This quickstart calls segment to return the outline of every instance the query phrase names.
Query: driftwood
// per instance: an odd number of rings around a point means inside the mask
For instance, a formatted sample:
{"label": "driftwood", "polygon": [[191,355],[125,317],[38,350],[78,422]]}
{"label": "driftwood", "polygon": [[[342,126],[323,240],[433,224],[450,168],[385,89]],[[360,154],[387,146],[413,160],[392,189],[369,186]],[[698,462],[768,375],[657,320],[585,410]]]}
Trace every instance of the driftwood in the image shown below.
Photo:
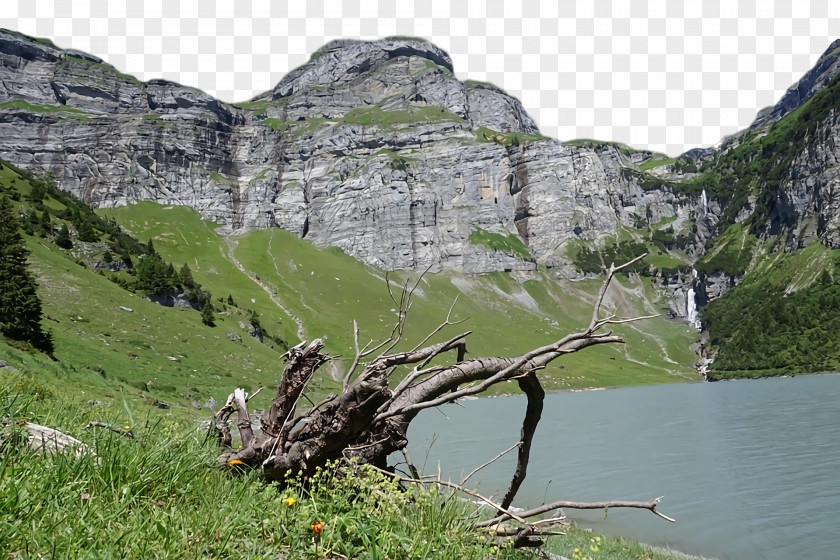
{"label": "driftwood", "polygon": [[[396,352],[394,348],[400,343],[412,297],[419,281],[411,287],[406,283],[398,302],[388,286],[389,293],[399,308],[398,318],[389,338],[360,348],[358,327],[354,321],[355,356],[342,381],[342,393],[328,397],[302,413],[297,413],[297,407],[305,388],[319,367],[330,360],[320,339],[301,343],[288,351],[288,360],[271,407],[261,417],[262,433],[253,434],[247,403],[250,398],[242,389],[236,389],[216,415],[215,424],[220,444],[228,449],[218,459],[220,467],[234,466],[258,469],[268,480],[283,480],[287,474],[301,472],[306,476],[314,474],[316,469],[336,460],[352,460],[389,472],[385,459],[393,452],[403,451],[413,478],[399,477],[402,482],[432,483],[451,487],[481,500],[498,511],[500,516],[481,525],[498,525],[508,518],[524,524],[514,540],[516,546],[534,546],[538,536],[546,534],[544,526],[526,522],[527,518],[560,508],[642,507],[672,521],[654,509],[659,499],[648,502],[605,502],[594,504],[558,502],[551,507],[515,514],[509,509],[527,472],[531,443],[542,412],[544,392],[536,373],[554,360],[594,345],[623,343],[622,337],[601,330],[608,326],[652,317],[601,317],[601,309],[606,292],[616,272],[640,259],[643,255],[623,265],[610,267],[594,306],[591,321],[587,328],[515,357],[486,357],[466,358],[468,331],[442,342],[428,344],[432,337],[447,327],[459,323],[451,320],[452,308],[443,323],[411,350]],[[499,504],[453,483],[420,479],[405,450],[409,424],[420,411],[484,392],[493,385],[514,379],[528,398],[518,449],[517,465],[508,490]],[[230,419],[235,411],[243,447],[239,450],[231,449]],[[453,363],[441,363],[444,357],[455,353]]]}

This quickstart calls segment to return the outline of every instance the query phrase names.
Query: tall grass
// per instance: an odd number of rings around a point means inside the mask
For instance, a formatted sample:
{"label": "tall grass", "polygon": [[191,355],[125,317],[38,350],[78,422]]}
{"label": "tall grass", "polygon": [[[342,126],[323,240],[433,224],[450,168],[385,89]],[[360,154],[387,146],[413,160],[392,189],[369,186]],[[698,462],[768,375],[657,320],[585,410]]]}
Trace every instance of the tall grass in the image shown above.
{"label": "tall grass", "polygon": [[[217,447],[195,421],[180,419],[153,407],[139,408],[127,401],[92,407],[66,391],[63,380],[45,375],[40,378],[4,368],[0,373],[0,418],[3,442],[0,446],[0,558],[529,558],[538,553],[497,546],[496,538],[474,530],[469,523],[482,513],[471,502],[454,499],[436,487],[399,489],[390,477],[363,468],[353,471],[330,468],[307,480],[291,476],[284,485],[266,483],[253,472],[216,468]],[[673,558],[625,540],[603,538],[593,552],[594,536],[586,531],[571,530],[550,546],[571,558],[614,559],[637,558],[660,559]],[[77,458],[71,453],[47,458],[23,445],[22,420],[57,428],[87,443],[96,454]],[[137,439],[130,439],[108,430],[84,430],[92,419],[132,430]],[[317,520],[324,524],[318,534],[312,528]]]}
{"label": "tall grass", "polygon": [[[3,373],[0,397],[0,417],[7,419],[0,463],[0,554],[5,557],[200,558],[301,558],[326,557],[426,558],[462,555],[480,557],[502,553],[494,544],[469,532],[465,523],[471,504],[448,499],[434,489],[402,492],[385,475],[335,476],[335,471],[324,471],[309,481],[291,477],[284,486],[265,483],[253,473],[218,470],[215,443],[197,428],[198,424],[172,418],[151,408],[145,413],[118,402],[108,407],[94,407],[50,393],[41,382],[18,373]],[[46,458],[23,446],[18,421],[23,419],[61,429],[85,441],[96,454],[77,458],[72,453]],[[128,425],[137,438],[130,439],[108,430],[86,431],[82,428],[92,419],[124,427]],[[311,527],[317,519],[324,523],[323,531],[316,536]]]}

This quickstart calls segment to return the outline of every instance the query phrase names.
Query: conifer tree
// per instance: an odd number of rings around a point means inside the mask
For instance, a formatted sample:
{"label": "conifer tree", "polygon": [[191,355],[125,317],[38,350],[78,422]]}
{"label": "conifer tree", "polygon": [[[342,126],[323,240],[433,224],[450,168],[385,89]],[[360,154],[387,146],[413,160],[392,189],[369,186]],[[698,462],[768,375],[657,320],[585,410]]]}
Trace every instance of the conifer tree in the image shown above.
{"label": "conifer tree", "polygon": [[184,263],[179,272],[179,280],[181,285],[185,290],[189,290],[194,289],[196,285],[190,269],[187,263]]}
{"label": "conifer tree", "polygon": [[55,240],[56,245],[64,249],[68,249],[72,248],[73,244],[66,224],[63,224]]}
{"label": "conifer tree", "polygon": [[86,219],[82,219],[77,231],[79,240],[86,242],[95,242],[99,240],[99,236],[92,226],[90,222]]}
{"label": "conifer tree", "polygon": [[137,288],[156,295],[161,295],[174,288],[173,275],[177,278],[171,266],[166,264],[158,253],[153,252],[143,257],[137,267]]}
{"label": "conifer tree", "polygon": [[40,217],[40,225],[46,232],[50,231],[52,226],[51,217],[48,211],[45,209]]}
{"label": "conifer tree", "polygon": [[204,305],[201,311],[201,315],[202,321],[206,326],[214,327],[215,325],[214,321],[215,317],[213,313],[212,306],[208,300]]}
{"label": "conifer tree", "polygon": [[27,266],[28,252],[19,231],[19,221],[8,198],[4,195],[0,199],[0,328],[4,335],[12,339],[24,341],[51,355],[53,351],[52,335],[43,331],[40,323],[42,316],[41,303],[36,291],[37,285]]}

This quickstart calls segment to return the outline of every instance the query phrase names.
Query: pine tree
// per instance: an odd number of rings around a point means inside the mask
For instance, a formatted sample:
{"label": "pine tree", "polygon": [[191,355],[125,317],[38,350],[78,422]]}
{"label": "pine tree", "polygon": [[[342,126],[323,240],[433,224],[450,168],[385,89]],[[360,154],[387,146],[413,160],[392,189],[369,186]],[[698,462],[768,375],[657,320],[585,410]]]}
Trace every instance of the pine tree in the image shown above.
{"label": "pine tree", "polygon": [[99,236],[92,226],[90,222],[83,218],[79,225],[77,233],[80,241],[89,242],[95,242],[99,241]]}
{"label": "pine tree", "polygon": [[64,249],[68,249],[72,248],[73,244],[66,224],[63,224],[55,240],[56,245]]}
{"label": "pine tree", "polygon": [[4,335],[12,339],[24,341],[51,355],[54,349],[51,334],[43,331],[40,323],[42,316],[41,303],[36,291],[37,285],[27,266],[28,252],[19,231],[19,223],[12,205],[5,195],[0,200],[0,328]]}
{"label": "pine tree", "polygon": [[212,306],[208,300],[205,304],[201,311],[201,316],[203,324],[208,325],[206,326],[214,327],[215,325],[214,321],[215,317],[213,313]]}
{"label": "pine tree", "polygon": [[174,270],[171,266],[166,264],[158,253],[154,252],[142,258],[137,267],[137,288],[156,295],[162,295],[174,288],[173,278]]}
{"label": "pine tree", "polygon": [[196,288],[196,285],[190,269],[186,262],[182,267],[179,272],[179,280],[182,287],[186,290],[190,290]]}
{"label": "pine tree", "polygon": [[134,267],[133,261],[130,254],[127,249],[120,253],[120,258],[125,264],[128,269],[133,269]]}
{"label": "pine tree", "polygon": [[166,268],[166,273],[168,285],[169,283],[172,289],[179,285],[180,279],[178,274],[175,270],[174,267],[171,262],[170,262]]}
{"label": "pine tree", "polygon": [[40,225],[46,232],[50,232],[52,226],[51,217],[48,211],[45,209],[40,217]]}

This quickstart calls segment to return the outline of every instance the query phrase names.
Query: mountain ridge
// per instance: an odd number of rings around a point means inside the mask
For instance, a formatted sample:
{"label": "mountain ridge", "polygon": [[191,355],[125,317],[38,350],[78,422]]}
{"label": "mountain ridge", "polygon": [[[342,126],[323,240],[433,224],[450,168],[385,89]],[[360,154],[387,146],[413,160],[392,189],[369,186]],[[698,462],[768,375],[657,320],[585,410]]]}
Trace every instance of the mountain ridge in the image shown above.
{"label": "mountain ridge", "polygon": [[[97,207],[115,207],[137,200],[192,206],[229,236],[256,229],[281,227],[322,247],[335,246],[359,260],[382,269],[450,270],[468,273],[509,272],[521,280],[547,276],[580,280],[622,251],[649,251],[638,272],[653,276],[670,297],[670,314],[689,319],[690,311],[733,289],[765,253],[798,250],[818,241],[830,249],[840,247],[840,187],[836,180],[840,153],[834,94],[840,49],[835,41],[812,70],[773,108],[761,111],[752,127],[711,148],[695,149],[673,158],[608,142],[545,139],[518,101],[492,85],[454,79],[449,55],[425,40],[393,37],[375,41],[338,40],[324,46],[271,90],[247,102],[229,105],[194,89],[158,79],[142,84],[98,59],[9,32],[0,32],[0,156],[34,172],[54,172],[61,185]],[[732,252],[735,238],[750,251]]]}
{"label": "mountain ridge", "polygon": [[[36,121],[42,133],[30,139],[9,133],[0,145],[0,154],[14,163],[38,171],[53,170],[61,185],[96,206],[116,206],[138,198],[190,205],[233,232],[278,225],[323,246],[332,244],[379,268],[450,268],[468,272],[533,271],[536,263],[554,266],[568,262],[564,255],[577,227],[591,240],[632,222],[627,202],[640,203],[660,220],[660,202],[674,200],[668,193],[647,193],[621,177],[621,154],[565,145],[541,136],[519,102],[491,85],[456,81],[441,51],[421,41],[400,39],[375,42],[338,42],[312,55],[315,60],[289,74],[273,92],[237,106],[228,106],[192,89],[156,80],[143,85],[122,78],[111,68],[62,52],[42,55],[48,46],[27,43],[39,56],[5,62],[4,83],[16,85],[18,91],[0,91],[0,106],[26,100],[30,107],[9,107],[0,114],[0,129],[11,133],[17,122]],[[476,229],[520,237],[531,250],[532,260],[468,242]],[[0,52],[24,51],[21,37],[7,34]],[[394,245],[387,245],[377,231],[400,232]],[[600,192],[598,184],[609,184],[613,192]]]}

